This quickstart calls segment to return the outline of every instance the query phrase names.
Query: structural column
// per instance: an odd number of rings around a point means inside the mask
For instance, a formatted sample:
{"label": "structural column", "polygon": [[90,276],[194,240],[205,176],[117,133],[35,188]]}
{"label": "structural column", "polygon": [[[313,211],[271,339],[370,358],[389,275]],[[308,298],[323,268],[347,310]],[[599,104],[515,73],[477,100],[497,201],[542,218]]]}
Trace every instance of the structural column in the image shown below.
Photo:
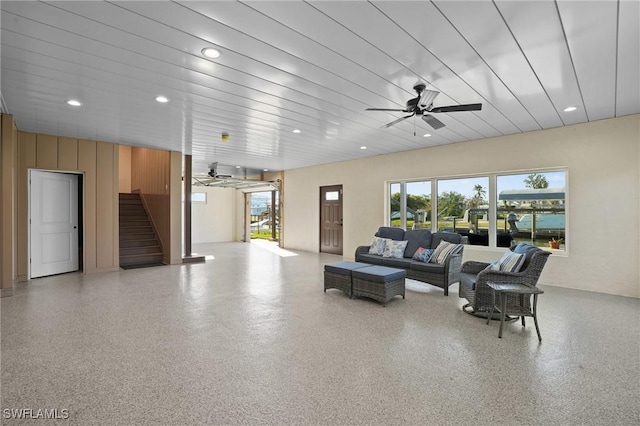
{"label": "structural column", "polygon": [[183,231],[184,237],[184,250],[183,263],[203,262],[205,260],[204,256],[193,255],[192,252],[192,155],[188,155],[184,154],[184,172],[183,176],[184,194],[184,227]]}

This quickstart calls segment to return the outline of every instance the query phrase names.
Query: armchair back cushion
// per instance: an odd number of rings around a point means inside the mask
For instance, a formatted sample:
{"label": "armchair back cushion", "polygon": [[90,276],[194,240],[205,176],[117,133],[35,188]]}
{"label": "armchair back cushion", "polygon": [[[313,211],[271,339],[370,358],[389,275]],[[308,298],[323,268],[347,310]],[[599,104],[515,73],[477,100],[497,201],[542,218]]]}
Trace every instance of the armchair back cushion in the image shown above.
{"label": "armchair back cushion", "polygon": [[534,253],[540,249],[530,244],[526,243],[520,243],[510,249],[513,253],[524,254],[524,260],[519,270],[526,270],[530,263],[532,257]]}
{"label": "armchair back cushion", "polygon": [[412,258],[418,249],[418,248],[422,247],[428,250],[431,246],[431,231],[427,229],[419,229],[415,230],[409,230],[405,231],[404,236],[404,240],[408,241],[404,254],[404,258]]}
{"label": "armchair back cushion", "polygon": [[380,227],[375,235],[382,238],[386,238],[398,241],[404,240],[404,235],[405,231],[401,228],[389,227]]}

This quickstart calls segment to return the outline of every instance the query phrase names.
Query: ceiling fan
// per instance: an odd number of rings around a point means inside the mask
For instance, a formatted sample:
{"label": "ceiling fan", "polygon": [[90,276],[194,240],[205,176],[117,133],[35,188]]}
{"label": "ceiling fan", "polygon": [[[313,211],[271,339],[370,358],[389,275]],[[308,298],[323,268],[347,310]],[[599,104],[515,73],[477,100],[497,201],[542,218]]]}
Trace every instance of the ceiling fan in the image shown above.
{"label": "ceiling fan", "polygon": [[392,111],[409,113],[411,114],[395,120],[381,127],[388,128],[408,118],[418,115],[422,116],[422,119],[433,128],[437,130],[446,125],[429,113],[455,112],[460,111],[479,111],[482,107],[481,103],[433,107],[433,101],[440,92],[430,90],[426,90],[426,85],[419,81],[413,87],[418,96],[407,101],[405,109],[368,108],[367,111]]}

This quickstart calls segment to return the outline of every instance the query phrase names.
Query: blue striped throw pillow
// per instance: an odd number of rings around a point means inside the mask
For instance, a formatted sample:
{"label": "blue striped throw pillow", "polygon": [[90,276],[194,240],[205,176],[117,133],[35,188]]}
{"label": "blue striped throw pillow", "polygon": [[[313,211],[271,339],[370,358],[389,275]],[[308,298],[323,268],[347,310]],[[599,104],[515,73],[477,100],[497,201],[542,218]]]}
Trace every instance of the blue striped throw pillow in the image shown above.
{"label": "blue striped throw pillow", "polygon": [[500,271],[515,272],[519,272],[524,262],[525,258],[523,254],[514,253],[510,251],[506,251],[503,255],[500,260],[489,265],[488,269]]}

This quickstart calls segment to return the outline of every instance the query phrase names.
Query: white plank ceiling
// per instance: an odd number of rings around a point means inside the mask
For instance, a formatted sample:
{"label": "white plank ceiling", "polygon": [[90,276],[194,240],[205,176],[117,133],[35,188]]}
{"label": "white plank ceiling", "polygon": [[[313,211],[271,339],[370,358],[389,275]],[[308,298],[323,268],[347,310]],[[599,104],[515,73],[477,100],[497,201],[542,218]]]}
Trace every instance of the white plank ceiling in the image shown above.
{"label": "white plank ceiling", "polygon": [[[1,1],[1,91],[3,111],[13,114],[21,130],[193,153],[195,174],[206,172],[211,161],[220,164],[219,173],[237,174],[233,166],[249,170],[282,170],[496,136],[512,134],[640,113],[640,0],[571,1],[494,1],[245,1],[172,2],[166,1],[65,1],[59,2]],[[410,118],[388,128],[380,127],[407,114],[400,112],[364,111],[368,108],[404,108],[407,100],[416,96],[412,86],[419,80],[440,93],[433,106],[482,103],[482,111],[434,114],[447,126],[436,131],[419,118]],[[222,53],[218,59],[205,58],[201,50],[212,46]],[[82,107],[67,106],[68,99],[80,100]],[[158,94],[170,100],[164,104],[154,101]],[[229,141],[222,141],[221,133],[229,132]],[[577,108],[572,113],[563,110],[571,105]]]}

